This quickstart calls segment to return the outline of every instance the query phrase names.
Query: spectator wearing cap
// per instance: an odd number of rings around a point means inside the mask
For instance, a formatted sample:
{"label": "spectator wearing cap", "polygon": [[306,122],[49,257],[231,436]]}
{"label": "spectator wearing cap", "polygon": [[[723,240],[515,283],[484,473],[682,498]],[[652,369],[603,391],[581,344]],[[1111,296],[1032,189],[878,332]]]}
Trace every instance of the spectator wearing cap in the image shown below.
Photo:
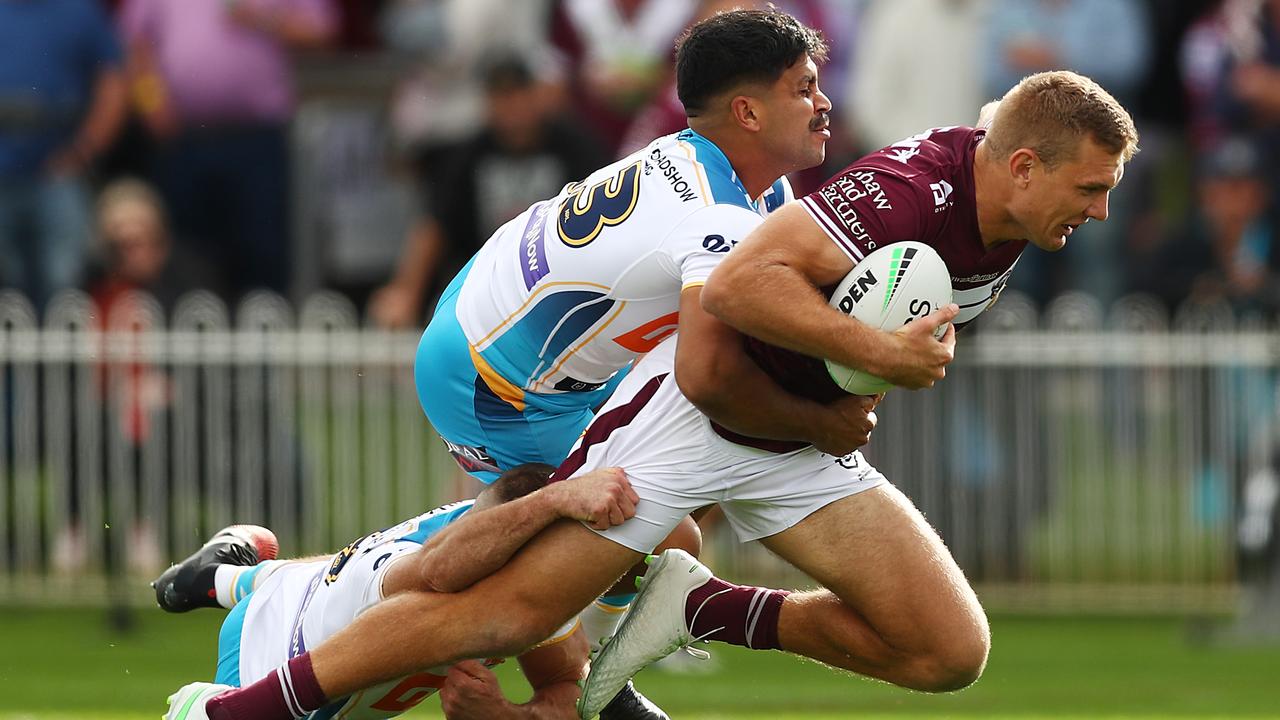
{"label": "spectator wearing cap", "polygon": [[1223,133],[1248,133],[1262,154],[1262,170],[1270,185],[1272,223],[1280,223],[1280,0],[1224,0],[1207,20],[1216,24],[1218,45],[1216,55],[1206,51],[1209,60],[1216,61],[1217,77],[1209,76],[1200,81],[1212,104],[1206,108],[1195,108],[1209,114],[1201,126]]}
{"label": "spectator wearing cap", "polygon": [[1139,288],[1161,296],[1173,307],[1186,300],[1205,302],[1227,301],[1237,312],[1260,312],[1273,318],[1280,309],[1280,279],[1273,268],[1277,254],[1277,239],[1270,212],[1271,196],[1259,147],[1254,139],[1241,136],[1228,136],[1201,157],[1197,173],[1194,213],[1186,234],[1167,243],[1161,257],[1156,258],[1139,282]]}
{"label": "spectator wearing cap", "polygon": [[93,160],[113,142],[124,119],[125,93],[119,44],[103,11],[94,0],[0,0],[0,287],[18,288],[41,308],[56,290],[78,286],[87,259],[91,224],[85,176]]}
{"label": "spectator wearing cap", "polygon": [[421,214],[411,230],[393,279],[371,296],[370,316],[383,327],[406,327],[420,324],[424,318],[423,302],[436,295],[496,229],[538,201],[555,196],[566,183],[582,179],[609,160],[587,129],[574,122],[557,103],[561,96],[536,75],[523,56],[503,54],[482,62],[482,79],[485,90],[485,123],[474,135],[430,154],[419,162],[423,201]]}

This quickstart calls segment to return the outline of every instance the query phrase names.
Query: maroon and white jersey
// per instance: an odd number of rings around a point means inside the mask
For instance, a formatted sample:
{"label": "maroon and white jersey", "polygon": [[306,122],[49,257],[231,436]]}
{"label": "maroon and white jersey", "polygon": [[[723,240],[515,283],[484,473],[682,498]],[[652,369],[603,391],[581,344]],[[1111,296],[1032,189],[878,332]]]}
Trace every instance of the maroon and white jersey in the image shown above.
{"label": "maroon and white jersey", "polygon": [[[955,322],[958,328],[972,321],[996,300],[1027,242],[1007,242],[989,250],[983,245],[978,226],[973,173],[974,151],[986,131],[967,127],[934,128],[906,139],[857,160],[800,201],[812,218],[855,265],[871,252],[892,243],[913,240],[931,245],[946,263],[951,276],[955,300],[961,311]],[[844,395],[830,378],[822,361],[747,337],[747,352],[783,387],[798,395],[826,403]],[[768,443],[779,450],[796,445]]]}
{"label": "maroon and white jersey", "polygon": [[978,226],[973,176],[974,152],[985,131],[966,127],[934,128],[861,158],[800,201],[803,207],[838,247],[856,264],[875,249],[908,239],[932,245],[947,265],[951,275],[955,301],[962,308],[956,322],[959,327],[975,319],[999,294],[1026,244],[1022,241],[1005,243],[989,250],[983,245]]}

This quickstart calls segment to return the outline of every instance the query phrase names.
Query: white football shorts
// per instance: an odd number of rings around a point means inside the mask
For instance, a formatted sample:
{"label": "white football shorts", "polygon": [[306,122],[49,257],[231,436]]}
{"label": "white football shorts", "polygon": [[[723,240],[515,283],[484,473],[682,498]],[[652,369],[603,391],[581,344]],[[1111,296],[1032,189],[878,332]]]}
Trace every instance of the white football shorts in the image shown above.
{"label": "white football shorts", "polygon": [[717,435],[709,420],[680,393],[673,373],[676,337],[672,336],[639,361],[581,437],[558,474],[568,478],[596,468],[614,466],[623,468],[640,499],[635,517],[622,524],[597,533],[639,552],[650,553],[691,510],[718,503],[739,539],[745,542],[771,536],[791,527],[828,504],[888,482],[859,452],[837,458],[810,447],[782,454],[736,444]]}

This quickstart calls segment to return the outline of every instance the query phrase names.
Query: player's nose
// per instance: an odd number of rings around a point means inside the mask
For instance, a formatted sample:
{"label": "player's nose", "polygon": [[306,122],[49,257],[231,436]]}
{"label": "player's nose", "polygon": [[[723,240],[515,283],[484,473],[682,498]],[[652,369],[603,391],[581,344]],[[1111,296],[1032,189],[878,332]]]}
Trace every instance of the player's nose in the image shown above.
{"label": "player's nose", "polygon": [[814,108],[816,114],[829,113],[832,109],[832,104],[830,99],[819,87],[816,91],[816,95]]}
{"label": "player's nose", "polygon": [[1104,193],[1088,207],[1086,211],[1086,216],[1091,219],[1101,222],[1106,220],[1109,214],[1109,193]]}

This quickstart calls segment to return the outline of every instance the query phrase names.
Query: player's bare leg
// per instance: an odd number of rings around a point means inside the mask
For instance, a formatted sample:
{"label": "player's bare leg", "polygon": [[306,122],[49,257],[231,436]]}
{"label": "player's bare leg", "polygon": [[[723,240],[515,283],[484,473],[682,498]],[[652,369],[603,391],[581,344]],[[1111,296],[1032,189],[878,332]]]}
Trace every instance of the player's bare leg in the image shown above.
{"label": "player's bare leg", "polygon": [[[700,554],[703,540],[700,525],[691,517],[687,517],[682,520],[665,540],[654,549],[654,554],[673,548],[681,549],[697,558]],[[638,562],[630,569],[606,592],[605,596],[629,594],[635,596],[636,578],[643,576],[648,566],[645,562]]]}
{"label": "player's bare leg", "polygon": [[464,658],[514,656],[542,640],[612,585],[642,555],[593,533],[578,522],[562,521],[546,529],[515,556],[503,569],[459,593],[405,592],[381,602],[310,653],[315,677],[326,696],[333,698],[426,668],[450,663]]}
{"label": "player's bare leg", "polygon": [[799,593],[730,584],[714,577],[710,570],[682,552],[666,553],[651,566],[630,616],[594,664],[580,702],[581,717],[592,717],[627,679],[644,666],[698,640],[714,640],[759,649],[782,649],[905,687],[928,691],[956,690],[973,682],[982,672],[989,646],[989,632],[982,608],[943,544],[909,501],[895,487],[884,485],[829,503],[789,529],[762,540],[772,550],[831,589]]}
{"label": "player's bare leg", "polygon": [[936,533],[906,497],[889,484],[829,504],[790,529],[763,540],[765,545],[830,590],[790,594],[783,603],[778,625],[779,641],[785,650],[907,687],[927,691],[951,691],[971,684],[982,673],[991,641],[985,614],[965,577]]}
{"label": "player's bare leg", "polygon": [[[636,592],[636,579],[644,574],[647,565],[641,562],[632,567],[611,589],[581,612],[579,618],[593,657],[601,651],[604,642],[613,636],[624,619]],[[636,719],[657,720],[669,720],[669,716],[654,703],[642,694],[628,681],[609,703],[599,711],[600,720]],[[690,517],[685,517],[653,552],[659,553],[672,548],[680,549],[695,557],[700,556],[702,545],[701,527]]]}

